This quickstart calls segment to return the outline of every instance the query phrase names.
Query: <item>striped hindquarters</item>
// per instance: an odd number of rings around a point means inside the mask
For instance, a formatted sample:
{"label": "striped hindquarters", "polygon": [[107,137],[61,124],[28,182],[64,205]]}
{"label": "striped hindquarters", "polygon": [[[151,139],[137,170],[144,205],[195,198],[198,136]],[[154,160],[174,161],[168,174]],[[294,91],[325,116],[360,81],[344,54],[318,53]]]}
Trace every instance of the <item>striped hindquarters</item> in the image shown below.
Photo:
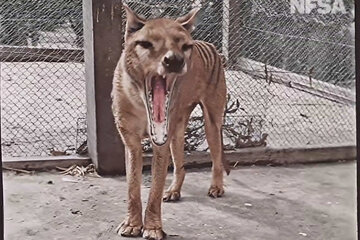
{"label": "striped hindquarters", "polygon": [[217,51],[215,46],[212,44],[202,41],[196,40],[194,46],[199,56],[203,62],[204,66],[204,70],[210,73],[210,79],[214,79],[216,82],[220,78],[220,74],[223,74],[222,67],[223,69],[223,65],[221,57]]}

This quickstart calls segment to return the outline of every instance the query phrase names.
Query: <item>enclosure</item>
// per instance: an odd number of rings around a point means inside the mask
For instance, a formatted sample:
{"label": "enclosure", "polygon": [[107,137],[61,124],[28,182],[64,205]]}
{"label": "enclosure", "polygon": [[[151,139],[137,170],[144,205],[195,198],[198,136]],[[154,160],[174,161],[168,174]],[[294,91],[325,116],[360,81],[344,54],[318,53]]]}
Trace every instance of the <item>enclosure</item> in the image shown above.
{"label": "enclosure", "polygon": [[[197,26],[193,34],[194,38],[204,40],[214,44],[223,57],[226,70],[228,93],[227,113],[224,119],[224,134],[227,150],[265,146],[283,149],[291,147],[355,146],[355,105],[354,30],[353,1],[344,1],[343,7],[326,14],[319,14],[320,8],[315,8],[309,13],[302,13],[301,8],[292,1],[198,1],[149,1],[126,1],[128,5],[143,17],[174,17],[183,15],[194,7],[202,7]],[[50,1],[3,1],[1,5],[1,48],[0,52],[1,64],[2,113],[1,120],[3,131],[1,141],[4,158],[17,157],[87,154],[86,93],[82,1]],[[190,151],[207,151],[205,142],[200,109],[195,109],[187,131],[185,150]],[[145,143],[144,150],[150,151],[149,145]],[[123,13],[118,19],[125,20]]]}
{"label": "enclosure", "polygon": [[[111,111],[111,81],[114,69],[123,48],[126,15],[122,7],[123,2],[144,18],[170,17],[175,18],[185,14],[195,7],[201,8],[192,37],[213,43],[222,57],[227,82],[228,96],[223,128],[225,155],[235,170],[229,178],[229,196],[237,201],[227,198],[219,203],[196,198],[194,186],[188,186],[185,194],[190,202],[206,203],[199,211],[227,211],[220,219],[226,222],[225,215],[230,214],[229,207],[239,214],[230,219],[246,222],[246,226],[253,229],[245,235],[249,239],[316,239],[354,239],[351,233],[355,228],[355,206],[354,163],[277,168],[255,167],[237,168],[244,165],[273,165],[289,163],[306,163],[355,160],[356,156],[355,109],[355,55],[354,0],[313,1],[295,0],[208,0],[131,0],[35,0],[1,0],[0,6],[1,143],[4,168],[27,171],[94,163],[100,174],[124,174],[125,166],[124,148],[116,131]],[[75,179],[72,186],[57,175],[15,176],[8,172],[5,178],[5,191],[10,208],[7,223],[12,227],[9,233],[12,239],[26,236],[30,239],[45,237],[48,231],[39,227],[51,218],[49,211],[37,222],[26,225],[24,231],[16,232],[16,224],[33,217],[30,213],[22,219],[16,212],[17,204],[25,209],[29,206],[22,201],[32,195],[32,190],[25,191],[27,182],[41,193],[31,200],[35,202],[52,191],[51,187],[60,186],[62,190],[53,192],[50,198],[71,209],[70,213],[59,213],[59,208],[50,213],[63,220],[73,216],[78,227],[65,224],[76,235],[78,230],[88,231],[81,217],[92,219],[94,215],[83,213],[89,209],[111,215],[112,222],[98,218],[101,223],[93,233],[95,239],[109,239],[116,220],[115,216],[94,206],[102,205],[82,196],[88,194],[89,185],[95,185],[99,200],[110,190],[100,190],[109,184],[111,189],[120,184],[123,191],[125,180],[121,177],[115,180],[104,178],[95,184],[91,179]],[[205,136],[201,109],[196,107],[186,130],[184,151],[187,168],[210,166],[211,161]],[[239,226],[230,224],[235,230],[220,224],[202,236],[195,238],[176,232],[190,222],[181,225],[168,213],[167,218],[175,235],[169,237],[175,239],[221,239],[222,235],[234,240]],[[319,219],[308,210],[298,216],[293,229],[281,227],[290,220],[285,216],[294,214],[292,209],[314,209]],[[143,143],[145,170],[149,169],[152,153],[150,142],[145,139]],[[323,236],[316,220],[323,222],[326,229],[343,229]],[[256,231],[266,223],[259,220],[264,214],[269,221],[275,216],[274,225],[267,225],[263,231]],[[190,173],[191,182],[204,182],[203,173]],[[35,212],[39,214],[51,203],[45,197]],[[242,172],[251,179],[252,172],[261,177],[251,183],[241,177]],[[302,206],[301,195],[294,193],[298,190],[312,200]],[[74,201],[69,201],[73,186],[79,194]],[[186,203],[186,197],[182,206],[191,212],[198,211]],[[205,220],[215,216],[203,214],[198,218],[213,226]],[[325,186],[334,190],[327,193],[318,190]],[[118,206],[123,207],[123,195],[120,203],[110,194]],[[283,173],[288,182],[284,184],[279,177]],[[275,238],[279,232],[288,232],[283,237]],[[193,232],[207,227],[196,225]],[[60,228],[55,227],[52,233],[59,234]],[[255,206],[251,211],[246,201]],[[345,216],[338,217],[343,209]],[[335,191],[344,192],[340,197]],[[245,193],[238,197],[239,190]],[[247,220],[240,217],[243,212]],[[85,205],[77,205],[81,200]],[[272,204],[266,207],[267,200]],[[313,183],[320,179],[320,184]]]}

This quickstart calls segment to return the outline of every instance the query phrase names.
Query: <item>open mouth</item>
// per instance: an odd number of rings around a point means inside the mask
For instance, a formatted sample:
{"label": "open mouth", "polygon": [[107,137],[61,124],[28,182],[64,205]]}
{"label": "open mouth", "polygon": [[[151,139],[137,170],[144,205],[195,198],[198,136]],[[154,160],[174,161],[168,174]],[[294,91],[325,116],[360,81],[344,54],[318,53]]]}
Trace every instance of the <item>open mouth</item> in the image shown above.
{"label": "open mouth", "polygon": [[168,124],[169,118],[168,114],[172,90],[174,83],[174,78],[165,75],[161,76],[156,74],[148,78],[147,78],[145,83],[146,89],[146,100],[148,117],[150,125],[150,136],[153,142],[157,145],[162,145],[166,143],[168,136]]}

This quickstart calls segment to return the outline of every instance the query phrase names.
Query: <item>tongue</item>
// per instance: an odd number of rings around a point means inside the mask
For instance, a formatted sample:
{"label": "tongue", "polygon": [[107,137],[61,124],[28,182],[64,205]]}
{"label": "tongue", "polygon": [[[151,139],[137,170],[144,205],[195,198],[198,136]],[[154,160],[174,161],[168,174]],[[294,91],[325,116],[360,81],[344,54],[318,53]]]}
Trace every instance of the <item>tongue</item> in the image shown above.
{"label": "tongue", "polygon": [[164,121],[165,121],[165,80],[164,80],[160,78],[155,78],[153,84],[153,118],[155,122],[160,123]]}

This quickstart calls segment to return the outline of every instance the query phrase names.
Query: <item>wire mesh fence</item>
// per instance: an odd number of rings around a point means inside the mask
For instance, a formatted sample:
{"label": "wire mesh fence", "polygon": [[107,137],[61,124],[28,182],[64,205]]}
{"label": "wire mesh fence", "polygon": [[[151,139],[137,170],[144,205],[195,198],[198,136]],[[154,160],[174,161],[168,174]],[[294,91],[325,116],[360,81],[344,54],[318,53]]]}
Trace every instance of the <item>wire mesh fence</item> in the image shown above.
{"label": "wire mesh fence", "polygon": [[[306,5],[305,1],[232,0],[222,1],[202,1],[198,0],[176,1],[171,0],[165,1],[156,0],[140,1],[125,1],[133,9],[139,14],[147,18],[166,17],[176,17],[185,14],[196,6],[201,8],[198,24],[193,33],[194,38],[213,43],[226,60],[226,75],[229,97],[227,113],[225,118],[224,131],[226,142],[225,147],[229,149],[262,146],[286,147],[310,145],[355,144],[355,106],[354,87],[355,81],[354,64],[353,1],[344,1],[342,6],[334,5],[336,1],[328,2],[328,12],[321,8],[315,8],[309,13],[301,12],[301,3]],[[202,126],[201,111],[198,107],[194,112],[185,139],[189,150],[198,150],[207,149]],[[299,3],[292,7],[292,2]]]}
{"label": "wire mesh fence", "polygon": [[2,113],[1,120],[2,130],[1,143],[4,156],[41,156],[73,153],[77,146],[76,137],[81,138],[77,131],[79,118],[84,118],[86,113],[84,68],[82,47],[83,43],[82,31],[82,2],[78,0],[23,1],[17,0],[5,0],[0,2],[0,47],[1,107]]}
{"label": "wire mesh fence", "polygon": [[[355,144],[355,113],[354,12],[354,2],[349,0],[327,1],[318,6],[306,6],[308,1],[296,0],[271,1],[267,0],[185,0],[181,1],[171,0],[126,0],[127,4],[139,14],[147,18],[162,17],[177,17],[185,14],[194,7],[202,7],[193,37],[213,43],[225,59],[228,94],[228,104],[224,125],[225,147],[229,149],[260,146],[289,147],[310,145]],[[1,121],[4,131],[1,142],[6,154],[13,156],[50,154],[54,151],[73,153],[86,139],[84,77],[81,51],[83,42],[81,1],[29,1],[30,6],[19,5],[20,1],[6,1],[0,4],[0,43],[3,47],[1,51],[2,117]],[[207,150],[200,109],[195,109],[186,134],[186,150]],[[20,62],[11,61],[11,57],[18,61],[22,58]],[[36,55],[41,61],[36,62]],[[51,49],[50,53],[43,48]]]}

